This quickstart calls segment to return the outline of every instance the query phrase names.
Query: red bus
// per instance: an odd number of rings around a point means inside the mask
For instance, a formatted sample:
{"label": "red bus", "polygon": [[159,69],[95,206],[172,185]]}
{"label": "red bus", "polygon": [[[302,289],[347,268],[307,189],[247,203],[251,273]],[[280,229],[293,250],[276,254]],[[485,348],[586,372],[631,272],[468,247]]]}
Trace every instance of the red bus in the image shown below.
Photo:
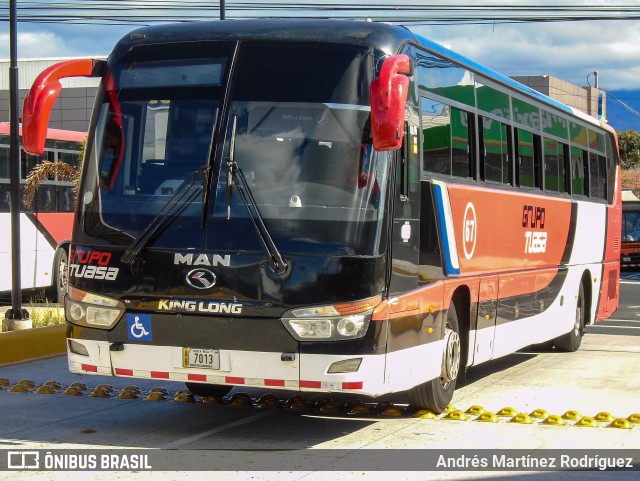
{"label": "red bus", "polygon": [[604,124],[398,26],[355,21],[259,19],[145,27],[120,41],[107,61],[75,60],[52,67],[39,76],[25,104],[24,118],[29,125],[28,151],[38,152],[48,116],[47,109],[59,78],[76,75],[102,77],[89,135],[72,238],[66,308],[69,365],[71,372],[185,381],[193,393],[225,395],[235,386],[378,395],[405,390],[412,405],[443,412],[469,367],[551,339],[559,350],[573,351],[580,347],[584,326],[608,317],[617,309],[621,227],[620,175],[615,132]]}
{"label": "red bus", "polygon": [[[20,223],[21,239],[21,286],[25,291],[58,289],[52,295],[57,297],[57,291],[64,292],[66,288],[66,250],[70,241],[75,205],[75,192],[72,182],[53,177],[41,181],[34,198],[28,205],[21,205]],[[45,160],[52,162],[64,162],[75,168],[80,169],[82,144],[87,133],[55,129],[47,129],[43,154],[35,156],[21,151],[21,200],[23,195],[26,178],[33,168]],[[0,230],[5,233],[10,232],[10,185],[9,181],[10,157],[10,127],[8,123],[0,123]],[[9,235],[0,236],[0,264],[5,272],[11,272],[11,240]],[[11,293],[11,276],[0,277],[0,295],[7,296]]]}

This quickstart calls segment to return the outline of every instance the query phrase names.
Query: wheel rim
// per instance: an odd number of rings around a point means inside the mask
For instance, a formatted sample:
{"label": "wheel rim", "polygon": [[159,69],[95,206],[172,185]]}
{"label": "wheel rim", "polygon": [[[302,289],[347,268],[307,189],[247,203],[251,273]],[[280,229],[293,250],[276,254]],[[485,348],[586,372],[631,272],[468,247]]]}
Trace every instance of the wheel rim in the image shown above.
{"label": "wheel rim", "polygon": [[448,388],[450,383],[457,378],[460,367],[460,338],[457,332],[456,332],[448,328],[445,335],[445,349],[443,355],[441,382],[444,389]]}
{"label": "wheel rim", "polygon": [[58,288],[59,292],[66,294],[68,287],[68,272],[66,259],[64,255],[60,257],[58,276]]}

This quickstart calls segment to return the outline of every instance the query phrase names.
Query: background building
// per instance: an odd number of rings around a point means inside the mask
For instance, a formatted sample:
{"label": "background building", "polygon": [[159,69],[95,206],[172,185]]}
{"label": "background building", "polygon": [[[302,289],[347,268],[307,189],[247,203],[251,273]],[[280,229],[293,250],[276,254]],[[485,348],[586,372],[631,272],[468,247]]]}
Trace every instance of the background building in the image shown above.
{"label": "background building", "polygon": [[[78,77],[62,80],[63,89],[52,110],[49,127],[51,128],[87,132],[89,125],[91,113],[100,79]],[[19,96],[20,118],[23,101],[35,78],[48,67],[67,58],[50,58],[46,59],[27,59],[18,61],[19,79]],[[0,122],[10,122],[9,76],[9,60],[1,60],[0,65]]]}
{"label": "background building", "polygon": [[581,87],[548,75],[541,76],[516,76],[511,78],[530,87],[552,98],[568,105],[599,119],[606,119],[606,92],[594,87]]}

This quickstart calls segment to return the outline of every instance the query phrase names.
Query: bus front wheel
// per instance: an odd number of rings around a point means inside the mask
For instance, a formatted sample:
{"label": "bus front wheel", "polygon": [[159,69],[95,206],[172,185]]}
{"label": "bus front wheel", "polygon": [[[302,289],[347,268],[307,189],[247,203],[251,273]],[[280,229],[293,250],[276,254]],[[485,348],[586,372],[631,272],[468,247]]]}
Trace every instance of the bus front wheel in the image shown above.
{"label": "bus front wheel", "polygon": [[442,413],[451,401],[461,366],[461,343],[457,312],[453,302],[447,311],[444,340],[445,344],[443,353],[441,373],[440,377],[434,379],[413,388],[409,391],[409,399],[412,406],[421,409],[429,409],[435,413]]}

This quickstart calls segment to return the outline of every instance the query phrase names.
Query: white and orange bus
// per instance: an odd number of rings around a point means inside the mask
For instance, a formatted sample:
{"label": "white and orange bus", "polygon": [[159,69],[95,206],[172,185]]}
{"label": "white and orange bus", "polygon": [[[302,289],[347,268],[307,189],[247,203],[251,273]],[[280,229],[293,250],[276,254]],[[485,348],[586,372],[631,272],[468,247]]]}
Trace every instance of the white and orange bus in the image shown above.
{"label": "white and orange bus", "polygon": [[620,176],[615,132],[602,123],[398,26],[354,21],[261,19],[168,25],[140,29],[120,41],[107,61],[74,60],[51,67],[38,78],[27,100],[23,117],[30,133],[26,149],[38,153],[60,77],[96,76],[102,79],[89,134],[72,240],[66,306],[69,364],[71,372],[184,381],[194,393],[223,395],[235,386],[373,395],[404,391],[413,405],[443,412],[467,368],[550,339],[559,350],[578,350],[585,326],[610,316],[617,309],[621,226]]}
{"label": "white and orange bus", "polygon": [[[21,287],[27,292],[51,290],[54,298],[61,292],[66,291],[66,254],[71,237],[75,199],[74,187],[70,181],[52,178],[41,181],[33,201],[26,205],[21,205],[20,223],[21,239]],[[80,168],[82,144],[87,133],[55,129],[48,129],[43,153],[37,156],[29,155],[21,151],[21,198],[22,200],[26,177],[33,168],[45,159],[51,162],[64,162],[75,168]],[[4,272],[11,272],[10,210],[11,209],[9,172],[10,168],[10,127],[8,123],[0,123],[0,231],[8,234],[0,236],[0,265]],[[11,275],[0,276],[0,295],[7,296],[11,293]]]}

